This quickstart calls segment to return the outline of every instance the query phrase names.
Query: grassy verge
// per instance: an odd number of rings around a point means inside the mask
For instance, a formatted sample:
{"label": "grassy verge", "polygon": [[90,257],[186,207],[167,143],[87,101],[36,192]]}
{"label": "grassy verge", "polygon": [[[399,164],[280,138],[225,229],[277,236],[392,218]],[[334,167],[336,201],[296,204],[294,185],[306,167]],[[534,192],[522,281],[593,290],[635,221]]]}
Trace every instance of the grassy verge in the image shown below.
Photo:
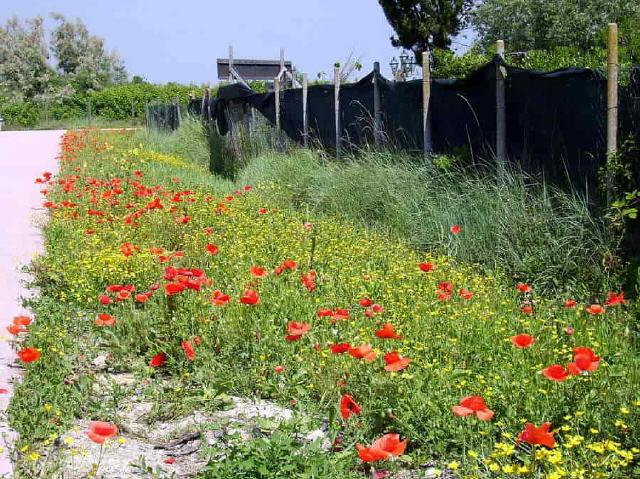
{"label": "grassy verge", "polygon": [[[491,207],[471,201],[488,201],[502,190],[495,184],[482,195],[451,206],[444,201],[430,210],[440,225],[431,241],[446,254],[424,255],[404,241],[368,230],[350,219],[349,208],[347,186],[364,188],[377,199],[366,212],[380,218],[391,213],[385,199],[421,184],[420,177],[380,173],[383,164],[363,180],[367,167],[357,164],[343,167],[323,186],[326,196],[308,193],[323,171],[316,158],[300,152],[284,167],[271,158],[244,171],[249,189],[209,175],[200,162],[153,150],[130,133],[68,133],[60,172],[47,195],[52,218],[45,229],[46,253],[34,266],[41,294],[34,304],[36,319],[20,340],[22,347],[38,348],[42,357],[30,364],[8,412],[13,426],[20,434],[20,466],[26,477],[35,477],[46,458],[39,455],[45,445],[54,443],[76,417],[119,422],[119,393],[95,393],[92,360],[105,355],[111,369],[132,372],[141,385],[139,394],[154,402],[157,418],[218,408],[217,397],[228,394],[268,398],[326,422],[335,452],[303,451],[285,435],[237,447],[221,464],[211,463],[201,477],[228,477],[253,458],[251,477],[288,477],[288,470],[314,477],[366,477],[355,444],[369,444],[384,433],[400,433],[409,443],[400,460],[375,463],[377,469],[417,468],[427,462],[465,477],[570,477],[629,477],[638,454],[640,364],[637,354],[637,327],[624,304],[606,306],[602,315],[586,312],[591,297],[544,296],[523,286],[517,291],[509,277],[481,272],[475,265],[460,260],[484,232],[465,209],[477,208],[496,219]],[[554,449],[515,440],[526,424],[552,423]],[[470,395],[480,395],[494,414],[492,420],[456,416],[451,409]],[[540,374],[551,365],[575,361],[591,371],[576,375]],[[348,393],[362,410],[346,419],[341,418],[340,404]],[[596,363],[575,357],[573,348],[590,347],[601,359]],[[527,349],[515,346],[511,338],[524,332],[536,339]],[[149,361],[160,352],[167,356],[164,366],[152,368]],[[520,197],[525,213],[541,208]],[[278,182],[278,168],[289,168],[286,182]],[[347,343],[351,349],[339,355],[336,345]],[[122,285],[135,285],[135,293],[122,293]],[[460,234],[449,231],[454,222],[463,225]],[[331,208],[303,208],[314,201]],[[382,183],[386,175],[398,183]]]}
{"label": "grassy verge", "polygon": [[[605,290],[614,271],[604,259],[611,256],[612,241],[604,224],[592,215],[585,200],[576,195],[567,194],[538,182],[519,171],[509,170],[502,180],[475,172],[434,166],[397,153],[368,153],[344,162],[324,162],[318,153],[300,149],[287,154],[269,153],[256,158],[238,173],[240,183],[269,185],[266,192],[271,201],[320,214],[328,214],[396,236],[423,250],[450,255],[463,262],[479,264],[491,271],[501,270],[515,281],[531,282],[544,292],[587,294]],[[459,223],[464,231],[454,242],[450,242],[449,225]]]}

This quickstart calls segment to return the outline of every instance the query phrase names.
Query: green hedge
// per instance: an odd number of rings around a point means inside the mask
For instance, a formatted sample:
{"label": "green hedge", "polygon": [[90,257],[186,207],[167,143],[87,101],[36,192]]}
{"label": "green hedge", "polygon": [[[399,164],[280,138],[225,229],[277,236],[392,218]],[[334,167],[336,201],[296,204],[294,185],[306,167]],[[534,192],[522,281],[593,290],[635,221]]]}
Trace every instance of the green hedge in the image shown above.
{"label": "green hedge", "polygon": [[162,85],[147,83],[128,83],[120,85],[115,85],[96,92],[79,92],[62,99],[50,100],[45,107],[45,100],[29,101],[21,101],[4,99],[0,96],[0,113],[5,119],[7,126],[33,127],[45,121],[47,110],[49,121],[56,121],[86,118],[90,101],[92,116],[114,121],[131,119],[132,107],[136,117],[140,118],[144,117],[144,107],[146,103],[159,102],[168,102],[178,98],[180,103],[187,104],[190,93],[194,93],[197,97],[201,96],[202,87],[194,85],[184,85],[173,83]]}

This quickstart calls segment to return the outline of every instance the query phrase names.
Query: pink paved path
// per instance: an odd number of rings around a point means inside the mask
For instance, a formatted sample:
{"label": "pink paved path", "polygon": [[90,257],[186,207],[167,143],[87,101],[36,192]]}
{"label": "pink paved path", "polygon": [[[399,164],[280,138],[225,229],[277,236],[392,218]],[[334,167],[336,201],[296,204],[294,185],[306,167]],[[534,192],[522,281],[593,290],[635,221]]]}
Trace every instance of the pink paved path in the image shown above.
{"label": "pink paved path", "polygon": [[[5,327],[10,324],[14,316],[29,312],[22,309],[20,297],[28,294],[20,283],[24,276],[19,270],[20,266],[30,261],[34,255],[42,250],[42,239],[38,228],[32,221],[37,218],[44,218],[45,213],[41,207],[43,201],[40,193],[41,185],[34,184],[34,180],[45,171],[56,172],[60,138],[63,131],[27,131],[23,132],[0,132],[0,223],[2,230],[0,237],[0,387],[12,390],[11,379],[18,375],[19,369],[8,366],[14,363],[16,355],[11,346]],[[0,396],[0,433],[10,441],[12,434],[6,424],[6,408],[10,398],[9,394]],[[0,455],[0,477],[13,477],[13,472],[4,441],[0,439],[3,451]]]}

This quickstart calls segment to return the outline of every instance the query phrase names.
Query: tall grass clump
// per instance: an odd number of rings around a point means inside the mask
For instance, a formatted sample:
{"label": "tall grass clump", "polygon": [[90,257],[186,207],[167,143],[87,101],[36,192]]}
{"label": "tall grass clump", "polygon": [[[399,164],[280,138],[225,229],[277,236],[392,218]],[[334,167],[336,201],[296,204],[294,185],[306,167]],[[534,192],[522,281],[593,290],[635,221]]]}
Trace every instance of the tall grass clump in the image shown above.
{"label": "tall grass clump", "polygon": [[160,131],[154,129],[140,133],[141,139],[149,148],[162,153],[178,156],[200,166],[209,167],[210,159],[209,139],[207,133],[205,125],[197,118],[188,115],[183,118],[179,128],[172,132]]}
{"label": "tall grass clump", "polygon": [[[272,200],[299,208],[311,208],[314,212],[340,216],[406,239],[418,248],[450,254],[460,261],[475,263],[487,268],[502,270],[516,281],[532,281],[542,290],[598,291],[607,284],[609,272],[602,259],[609,256],[611,242],[605,225],[591,213],[586,200],[575,192],[567,193],[537,180],[512,166],[501,179],[475,170],[437,167],[398,153],[367,153],[340,163],[324,161],[321,155],[307,150],[295,150],[286,154],[268,153],[249,163],[239,174],[238,182],[265,185],[274,193]],[[462,232],[455,237],[449,229],[452,224],[462,225]]]}

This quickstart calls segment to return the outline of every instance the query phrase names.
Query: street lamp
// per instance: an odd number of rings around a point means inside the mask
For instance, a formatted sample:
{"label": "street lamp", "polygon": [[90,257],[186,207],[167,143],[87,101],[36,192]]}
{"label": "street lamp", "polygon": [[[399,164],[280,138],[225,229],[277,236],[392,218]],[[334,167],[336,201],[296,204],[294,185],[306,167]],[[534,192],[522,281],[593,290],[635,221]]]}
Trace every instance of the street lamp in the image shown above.
{"label": "street lamp", "polygon": [[407,77],[411,76],[413,73],[415,62],[414,58],[407,51],[403,51],[400,56],[400,60],[396,59],[396,57],[393,57],[390,63],[391,70],[393,74],[397,81],[405,81]]}
{"label": "street lamp", "polygon": [[390,62],[390,65],[393,76],[397,78],[398,72],[399,63],[395,56],[394,56]]}

